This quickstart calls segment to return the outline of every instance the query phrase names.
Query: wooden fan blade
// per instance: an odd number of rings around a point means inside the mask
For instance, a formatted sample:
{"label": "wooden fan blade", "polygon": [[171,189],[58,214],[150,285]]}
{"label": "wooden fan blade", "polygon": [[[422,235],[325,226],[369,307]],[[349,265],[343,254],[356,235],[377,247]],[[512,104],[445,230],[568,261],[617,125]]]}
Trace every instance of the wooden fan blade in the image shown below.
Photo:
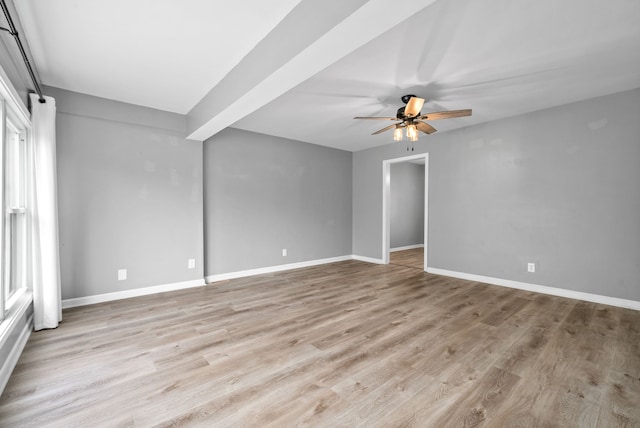
{"label": "wooden fan blade", "polygon": [[395,128],[397,124],[393,124],[389,126],[388,126],[377,131],[372,133],[371,135],[376,135],[391,129],[393,129]]}
{"label": "wooden fan blade", "polygon": [[399,119],[395,117],[355,117],[352,119],[359,119],[378,120],[389,120],[396,121]]}
{"label": "wooden fan blade", "polygon": [[434,120],[454,118],[460,117],[471,116],[473,111],[470,109],[461,110],[445,111],[430,113],[421,115],[418,119],[427,120]]}
{"label": "wooden fan blade", "polygon": [[414,117],[418,115],[424,104],[425,100],[421,98],[416,97],[412,97],[407,104],[404,111],[406,117]]}
{"label": "wooden fan blade", "polygon": [[428,124],[424,122],[420,121],[415,121],[415,122],[417,129],[427,134],[429,134],[433,133],[437,131],[435,128]]}

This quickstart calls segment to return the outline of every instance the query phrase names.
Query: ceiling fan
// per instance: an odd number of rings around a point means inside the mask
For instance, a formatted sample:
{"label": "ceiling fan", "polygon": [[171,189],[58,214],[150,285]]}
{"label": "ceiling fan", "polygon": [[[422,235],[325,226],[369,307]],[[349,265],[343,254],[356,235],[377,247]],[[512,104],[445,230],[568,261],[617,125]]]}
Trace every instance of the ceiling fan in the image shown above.
{"label": "ceiling fan", "polygon": [[385,120],[398,121],[398,122],[376,131],[371,134],[375,135],[389,130],[394,129],[394,141],[401,141],[403,137],[403,129],[406,129],[406,134],[409,141],[418,141],[418,130],[427,134],[436,133],[436,129],[422,120],[435,120],[471,116],[473,110],[469,109],[435,112],[433,113],[421,114],[421,110],[426,100],[412,95],[405,95],[400,98],[407,106],[401,107],[397,110],[396,117],[354,117],[354,119]]}

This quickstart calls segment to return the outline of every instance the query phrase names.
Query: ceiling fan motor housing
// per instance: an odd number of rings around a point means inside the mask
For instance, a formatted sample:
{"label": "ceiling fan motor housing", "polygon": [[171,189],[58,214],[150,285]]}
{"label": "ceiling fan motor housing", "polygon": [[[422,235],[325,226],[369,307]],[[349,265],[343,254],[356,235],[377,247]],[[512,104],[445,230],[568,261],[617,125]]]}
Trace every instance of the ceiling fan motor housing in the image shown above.
{"label": "ceiling fan motor housing", "polygon": [[397,116],[396,114],[397,119],[402,120],[404,120],[405,116],[405,106],[401,107],[397,110]]}
{"label": "ceiling fan motor housing", "polygon": [[409,94],[401,97],[402,102],[405,104],[407,104],[411,98],[416,97],[416,95],[410,94]]}

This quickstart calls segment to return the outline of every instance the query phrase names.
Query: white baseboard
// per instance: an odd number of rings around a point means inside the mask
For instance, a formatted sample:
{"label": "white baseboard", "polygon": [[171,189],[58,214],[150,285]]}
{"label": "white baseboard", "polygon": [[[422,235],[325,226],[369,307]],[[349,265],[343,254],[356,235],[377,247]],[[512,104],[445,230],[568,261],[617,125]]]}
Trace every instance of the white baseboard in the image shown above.
{"label": "white baseboard", "polygon": [[384,260],[380,259],[363,256],[356,255],[352,255],[352,259],[369,263],[378,264],[385,264]]}
{"label": "white baseboard", "polygon": [[187,281],[140,288],[109,293],[62,300],[62,308],[69,308],[99,303],[152,294],[163,292],[172,291],[202,286],[206,285],[203,279]]}
{"label": "white baseboard", "polygon": [[331,263],[354,259],[352,255],[347,255],[343,256],[314,260],[266,267],[227,273],[210,275],[205,277],[206,282],[209,283],[226,280],[250,276],[262,274],[314,266]]}
{"label": "white baseboard", "polygon": [[[203,286],[207,283],[262,274],[314,266],[348,260],[356,260],[376,264],[384,264],[383,260],[374,258],[356,255],[347,255],[336,257],[267,267],[207,276],[204,280],[195,280],[103,294],[63,300],[62,307],[67,308],[111,301],[115,300],[189,288]],[[626,308],[640,311],[640,301],[631,300],[594,294],[509,280],[430,267],[426,270],[429,273],[517,289],[602,304]]]}
{"label": "white baseboard", "polygon": [[15,344],[11,350],[8,356],[0,368],[0,395],[3,392],[15,367],[22,352],[33,329],[33,315],[30,316],[22,330]]}
{"label": "white baseboard", "polygon": [[472,274],[464,273],[429,267],[426,271],[429,273],[462,279],[529,291],[591,302],[636,310],[640,310],[640,301],[631,300],[606,296],[564,289],[527,283]]}
{"label": "white baseboard", "polygon": [[424,248],[424,244],[413,244],[415,245],[411,245],[399,247],[390,248],[390,252],[394,252],[407,250],[419,248]]}

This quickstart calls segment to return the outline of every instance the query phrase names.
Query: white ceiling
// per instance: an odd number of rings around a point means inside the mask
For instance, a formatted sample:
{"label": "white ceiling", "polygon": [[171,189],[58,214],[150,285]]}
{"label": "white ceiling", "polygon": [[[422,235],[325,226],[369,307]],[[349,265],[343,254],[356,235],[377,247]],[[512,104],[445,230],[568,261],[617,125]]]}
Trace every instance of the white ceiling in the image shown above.
{"label": "white ceiling", "polygon": [[52,1],[32,0],[13,0],[43,84],[83,93],[179,113],[185,114],[235,66],[301,0],[237,1],[186,0],[56,0]]}
{"label": "white ceiling", "polygon": [[[15,4],[43,84],[198,117],[189,131],[203,139],[227,126],[353,151],[391,143],[391,132],[373,136],[369,134],[389,123],[374,121],[354,121],[352,116],[394,116],[402,94],[412,93],[427,99],[423,112],[473,108],[473,117],[430,122],[439,132],[640,87],[640,1],[634,0],[403,0],[402,4],[388,0],[342,0],[340,7],[348,3],[353,10],[341,11],[345,29],[331,23],[316,40],[312,38],[271,71],[266,66],[261,77],[250,70],[260,68],[256,59],[276,55],[266,43],[258,45],[273,28],[286,28],[286,16],[295,6],[328,7],[329,2],[283,0],[222,2],[202,0],[176,1],[18,0]],[[312,31],[314,13],[307,13],[310,20],[285,36],[304,41],[305,24]],[[245,88],[232,82],[242,82],[245,75],[258,80]],[[219,95],[234,92],[238,93],[228,100]],[[211,116],[212,127],[200,127]],[[247,57],[252,49],[263,56]]]}

